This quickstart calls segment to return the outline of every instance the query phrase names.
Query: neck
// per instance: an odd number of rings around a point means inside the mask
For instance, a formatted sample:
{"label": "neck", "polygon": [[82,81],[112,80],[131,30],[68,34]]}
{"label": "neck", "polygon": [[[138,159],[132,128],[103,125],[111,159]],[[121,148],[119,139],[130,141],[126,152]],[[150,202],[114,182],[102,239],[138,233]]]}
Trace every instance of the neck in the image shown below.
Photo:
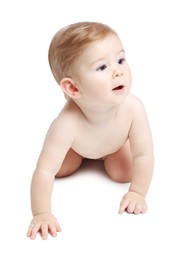
{"label": "neck", "polygon": [[85,117],[90,123],[95,124],[102,124],[107,123],[115,119],[119,110],[120,110],[120,104],[119,106],[107,107],[99,107],[85,106],[80,104],[80,105],[77,104],[80,109]]}

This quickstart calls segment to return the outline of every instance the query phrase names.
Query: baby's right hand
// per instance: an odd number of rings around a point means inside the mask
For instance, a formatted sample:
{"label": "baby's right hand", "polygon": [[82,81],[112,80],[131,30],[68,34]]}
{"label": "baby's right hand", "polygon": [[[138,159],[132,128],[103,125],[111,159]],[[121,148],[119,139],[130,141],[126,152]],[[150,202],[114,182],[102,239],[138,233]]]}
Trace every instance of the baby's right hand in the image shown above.
{"label": "baby's right hand", "polygon": [[46,240],[48,236],[48,232],[54,237],[58,236],[56,235],[58,234],[56,233],[61,231],[59,224],[54,216],[50,213],[41,213],[34,216],[28,229],[27,236],[34,240],[35,239],[38,232],[39,232],[43,240]]}

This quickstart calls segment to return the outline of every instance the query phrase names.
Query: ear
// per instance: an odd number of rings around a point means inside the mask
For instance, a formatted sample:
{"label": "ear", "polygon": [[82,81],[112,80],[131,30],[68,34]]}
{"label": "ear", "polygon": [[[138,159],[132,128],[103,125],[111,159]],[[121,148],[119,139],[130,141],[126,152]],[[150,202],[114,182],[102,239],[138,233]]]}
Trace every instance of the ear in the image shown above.
{"label": "ear", "polygon": [[77,88],[75,83],[73,79],[69,78],[63,78],[60,83],[61,88],[65,94],[71,98],[72,99],[76,99],[80,98],[81,94],[78,88]]}

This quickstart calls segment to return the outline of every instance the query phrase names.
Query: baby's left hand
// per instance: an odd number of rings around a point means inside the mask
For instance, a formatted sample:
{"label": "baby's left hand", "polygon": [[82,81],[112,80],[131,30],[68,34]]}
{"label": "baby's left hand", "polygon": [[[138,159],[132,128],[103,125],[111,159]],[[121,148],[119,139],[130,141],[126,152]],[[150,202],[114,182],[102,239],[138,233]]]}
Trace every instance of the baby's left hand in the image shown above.
{"label": "baby's left hand", "polygon": [[136,214],[145,213],[147,210],[147,205],[144,196],[141,195],[135,192],[131,191],[130,191],[124,195],[122,200],[120,204],[119,213],[120,214],[121,214],[125,211],[129,212],[127,213],[132,213]]}

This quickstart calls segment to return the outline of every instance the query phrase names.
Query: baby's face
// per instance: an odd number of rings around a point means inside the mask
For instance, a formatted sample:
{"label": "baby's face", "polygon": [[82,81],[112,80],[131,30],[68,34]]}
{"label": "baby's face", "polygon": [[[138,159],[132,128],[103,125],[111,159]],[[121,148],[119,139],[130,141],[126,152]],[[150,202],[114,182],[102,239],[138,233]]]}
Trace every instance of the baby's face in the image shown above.
{"label": "baby's face", "polygon": [[76,77],[77,86],[81,91],[84,102],[90,102],[90,104],[101,105],[101,104],[108,105],[116,105],[122,103],[130,90],[131,84],[131,75],[129,67],[126,61],[125,54],[123,47],[119,38],[114,34],[112,34],[99,41],[94,42],[88,45],[81,54],[77,60],[74,65],[74,70]]}

